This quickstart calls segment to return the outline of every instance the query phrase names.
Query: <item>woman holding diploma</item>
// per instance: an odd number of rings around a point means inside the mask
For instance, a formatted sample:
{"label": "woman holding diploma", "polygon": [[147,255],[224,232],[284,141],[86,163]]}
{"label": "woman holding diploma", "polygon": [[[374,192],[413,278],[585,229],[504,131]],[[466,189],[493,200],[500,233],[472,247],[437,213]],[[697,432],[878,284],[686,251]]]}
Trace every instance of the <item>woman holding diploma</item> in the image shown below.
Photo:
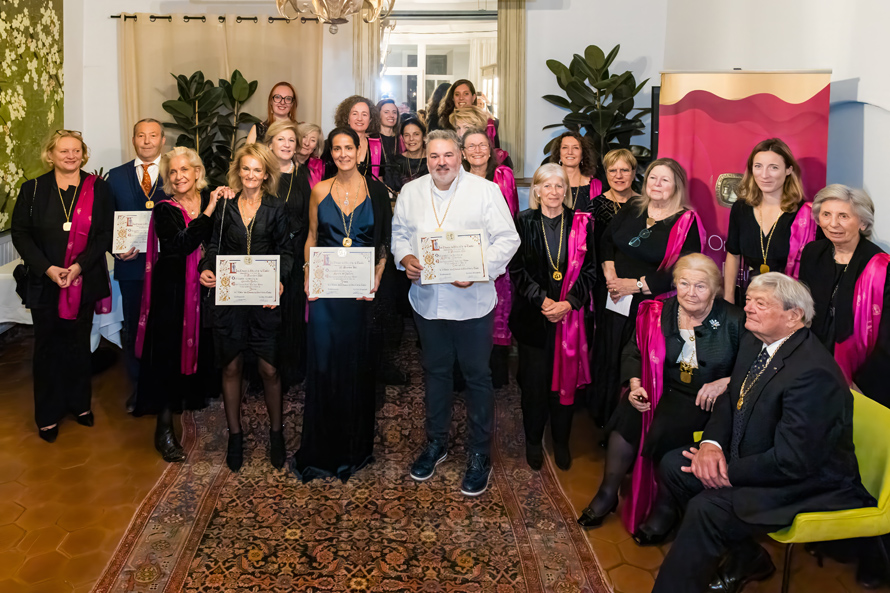
{"label": "woman holding diploma", "polygon": [[207,184],[203,165],[196,151],[183,147],[177,147],[161,157],[159,174],[165,194],[173,197],[158,202],[153,209],[147,244],[146,281],[142,296],[135,351],[141,362],[134,415],[158,414],[154,445],[166,462],[184,461],[185,455],[173,429],[172,415],[186,409],[201,409],[205,404],[203,385],[209,382],[209,369],[199,368],[200,352],[213,344],[201,339],[199,267],[202,244],[209,240],[212,232],[211,219],[219,198],[227,198],[232,191],[225,187],[201,195]]}
{"label": "woman holding diploma", "polygon": [[[497,184],[509,208],[511,216],[516,217],[519,208],[518,195],[513,171],[507,166],[499,164],[493,153],[490,139],[483,128],[474,128],[467,131],[461,139],[461,145],[464,169],[477,176],[482,177]],[[498,388],[509,383],[508,362],[509,348],[513,342],[508,323],[513,297],[508,272],[494,281],[498,297],[494,320],[493,348],[490,361],[493,387]]]}
{"label": "woman holding diploma", "polygon": [[[305,404],[300,448],[289,467],[303,482],[333,476],[344,481],[373,460],[375,397],[374,357],[369,340],[372,310],[370,299],[314,298],[309,300],[309,321],[307,331],[308,354]],[[338,171],[335,176],[316,185],[311,194],[309,210],[309,229],[303,254],[308,263],[311,247],[336,247],[341,248],[374,247],[375,284],[370,293],[377,293],[387,257],[391,233],[391,213],[387,191],[382,183],[364,177],[357,168],[359,137],[351,128],[335,128],[328,137],[331,157]],[[304,289],[309,294],[309,278]]]}
{"label": "woman holding diploma", "polygon": [[[216,287],[216,255],[280,255],[280,294],[288,283],[292,265],[292,246],[289,236],[289,223],[283,206],[276,197],[281,166],[271,151],[262,144],[247,144],[236,152],[227,176],[229,187],[237,193],[234,199],[217,210],[213,218],[213,233],[201,265],[200,283],[206,287]],[[243,361],[245,352],[256,356],[270,422],[270,459],[273,466],[282,468],[286,460],[284,438],[282,430],[282,404],[281,381],[278,371],[279,355],[278,335],[281,322],[281,308],[272,305],[218,306],[214,308],[214,337],[217,365],[223,368],[223,394],[229,434],[226,462],[232,471],[239,471],[243,462],[243,438],[240,419]]]}
{"label": "woman holding diploma", "polygon": [[534,176],[529,209],[520,213],[516,225],[521,241],[520,247],[508,266],[515,293],[509,326],[519,343],[518,380],[520,387],[527,462],[532,469],[539,470],[543,462],[542,440],[547,419],[550,418],[556,465],[566,471],[572,463],[568,444],[576,389],[590,383],[590,370],[584,314],[597,276],[592,215],[586,212],[575,212],[565,206],[569,183],[561,166],[549,163],[539,167]]}

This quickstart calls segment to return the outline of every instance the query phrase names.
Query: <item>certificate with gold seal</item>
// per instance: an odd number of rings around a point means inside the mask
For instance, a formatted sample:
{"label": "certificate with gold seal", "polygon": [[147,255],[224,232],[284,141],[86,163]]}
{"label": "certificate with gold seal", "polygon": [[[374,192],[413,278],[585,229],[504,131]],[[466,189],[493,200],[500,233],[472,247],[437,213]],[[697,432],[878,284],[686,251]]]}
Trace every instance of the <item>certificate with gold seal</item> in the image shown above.
{"label": "certificate with gold seal", "polygon": [[280,293],[280,255],[217,255],[215,305],[279,305]]}
{"label": "certificate with gold seal", "polygon": [[373,298],[372,292],[375,283],[374,268],[375,261],[374,248],[318,247],[311,247],[309,259],[309,298]]}
{"label": "certificate with gold seal", "polygon": [[458,282],[481,282],[488,281],[488,277],[485,259],[485,249],[486,243],[483,231],[478,229],[457,231],[439,231],[419,233],[419,257],[423,270],[421,274],[421,285]]}
{"label": "certificate with gold seal", "polygon": [[151,211],[116,211],[114,215],[113,238],[113,245],[112,254],[127,253],[130,249],[135,247],[141,253],[145,253],[147,249],[147,242],[149,227],[152,215]]}

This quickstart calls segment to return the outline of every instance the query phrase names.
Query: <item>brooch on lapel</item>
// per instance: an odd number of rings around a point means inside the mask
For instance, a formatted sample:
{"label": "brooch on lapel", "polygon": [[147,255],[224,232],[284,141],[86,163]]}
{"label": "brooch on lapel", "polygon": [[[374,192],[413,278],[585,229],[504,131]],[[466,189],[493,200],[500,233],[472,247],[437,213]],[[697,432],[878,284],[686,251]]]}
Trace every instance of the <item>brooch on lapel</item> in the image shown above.
{"label": "brooch on lapel", "polygon": [[715,330],[720,327],[721,324],[717,320],[713,319],[711,319],[710,322],[711,327]]}

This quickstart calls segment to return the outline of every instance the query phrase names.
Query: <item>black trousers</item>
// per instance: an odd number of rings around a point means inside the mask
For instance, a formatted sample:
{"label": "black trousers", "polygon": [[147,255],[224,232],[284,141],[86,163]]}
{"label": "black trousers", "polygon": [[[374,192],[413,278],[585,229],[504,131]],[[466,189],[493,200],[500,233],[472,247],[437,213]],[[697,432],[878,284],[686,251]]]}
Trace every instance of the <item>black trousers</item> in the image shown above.
{"label": "black trousers", "polygon": [[518,349],[519,355],[517,380],[521,391],[521,405],[526,442],[536,445],[541,443],[548,418],[550,419],[553,442],[560,444],[568,444],[573,414],[572,406],[560,404],[558,393],[551,390],[553,363],[553,348],[539,348],[520,343]]}
{"label": "black trousers", "polygon": [[137,385],[140,365],[135,356],[135,348],[141,305],[141,301],[144,281],[140,280],[123,280],[118,282],[121,293],[122,301],[123,325],[123,347],[125,367],[134,387]]}
{"label": "black trousers", "polygon": [[458,363],[467,383],[465,392],[468,426],[467,450],[471,453],[490,454],[494,401],[489,361],[492,349],[492,335],[494,315],[493,311],[481,318],[458,321],[452,320],[429,320],[415,313],[414,315],[422,346],[422,364],[425,373],[426,387],[426,431],[428,439],[447,442],[450,430],[454,395],[453,378],[455,359]]}
{"label": "black trousers", "polygon": [[758,546],[753,537],[781,529],[785,525],[755,525],[743,521],[734,512],[730,489],[705,489],[700,481],[692,474],[681,471],[680,467],[690,465],[689,460],[682,456],[683,447],[665,454],[660,465],[660,478],[679,509],[685,508],[685,513],[677,536],[662,564],[652,593],[699,593],[705,590],[715,574],[722,556],[727,550]]}
{"label": "black trousers", "polygon": [[91,359],[90,336],[93,318],[94,302],[81,307],[76,320],[60,319],[57,307],[31,309],[34,331],[33,373],[35,404],[35,418],[38,428],[58,423],[68,412],[77,415],[91,410]]}

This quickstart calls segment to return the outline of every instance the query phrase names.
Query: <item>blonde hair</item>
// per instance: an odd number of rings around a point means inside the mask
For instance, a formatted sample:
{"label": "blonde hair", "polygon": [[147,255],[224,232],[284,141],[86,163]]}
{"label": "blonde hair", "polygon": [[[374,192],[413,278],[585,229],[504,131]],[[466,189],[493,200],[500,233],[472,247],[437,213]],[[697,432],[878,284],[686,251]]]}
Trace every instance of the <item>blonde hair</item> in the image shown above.
{"label": "blonde hair", "polygon": [[685,271],[696,271],[704,273],[707,277],[711,291],[714,296],[722,295],[723,279],[719,270],[715,262],[709,257],[700,253],[692,253],[680,258],[675,265],[673,269],[673,281],[676,286]]}
{"label": "blonde hair", "polygon": [[748,158],[745,173],[736,190],[738,198],[754,208],[762,202],[763,194],[756,182],[753,173],[754,160],[757,154],[763,152],[772,152],[782,157],[786,169],[790,167],[792,171],[790,175],[786,176],[783,187],[783,193],[780,206],[783,212],[794,212],[804,196],[801,178],[801,169],[787,144],[779,138],[772,138],[759,142],[751,152]]}
{"label": "blonde hair", "polygon": [[554,163],[546,163],[538,168],[534,174],[529,195],[529,209],[539,209],[541,202],[540,198],[537,194],[536,188],[541,185],[546,181],[554,177],[559,177],[566,188],[563,204],[567,207],[571,207],[568,188],[569,183],[563,167]]}
{"label": "blonde hair", "polygon": [[54,165],[51,156],[54,149],[62,138],[74,138],[80,141],[82,146],[82,161],[80,167],[83,168],[88,162],[90,155],[90,151],[83,138],[81,132],[73,130],[67,130],[61,129],[56,131],[45,140],[41,150],[41,159],[49,169],[53,169]]}
{"label": "blonde hair", "polygon": [[456,130],[461,123],[467,124],[471,128],[477,128],[485,130],[487,126],[489,117],[487,112],[475,106],[466,106],[454,110],[449,116],[449,122],[452,128]]}
{"label": "blonde hair", "polygon": [[661,166],[665,166],[672,172],[674,179],[674,192],[670,199],[675,203],[675,210],[680,210],[689,207],[687,189],[687,177],[684,169],[676,160],[669,158],[659,158],[651,163],[647,168],[644,176],[642,192],[638,204],[640,214],[647,212],[648,207],[651,200],[647,193],[647,185],[648,177],[655,167]]}
{"label": "blonde hair", "polygon": [[278,160],[267,146],[259,143],[251,143],[243,146],[237,150],[228,170],[227,177],[228,186],[236,192],[244,191],[240,175],[241,160],[245,157],[253,157],[263,165],[265,178],[262,183],[262,192],[271,196],[276,196],[280,177],[280,169]]}
{"label": "blonde hair", "polygon": [[271,124],[267,130],[264,137],[264,145],[271,147],[272,139],[286,130],[290,130],[294,133],[295,141],[298,136],[297,124],[290,120],[278,120]]}
{"label": "blonde hair", "polygon": [[626,162],[631,169],[632,174],[636,172],[637,165],[637,161],[632,152],[624,147],[607,152],[603,159],[603,165],[606,171],[620,161]]}
{"label": "blonde hair", "polygon": [[310,156],[310,157],[320,158],[323,152],[324,144],[324,137],[321,127],[313,123],[302,123],[297,126],[297,143],[298,147],[302,145],[302,139],[309,134],[315,132],[318,136],[315,151]]}
{"label": "blonde hair", "polygon": [[186,156],[190,165],[196,170],[196,174],[195,189],[199,192],[208,186],[205,167],[197,152],[190,148],[179,146],[162,155],[159,165],[159,174],[162,180],[164,193],[170,196],[174,195],[173,186],[169,178],[170,164],[173,159],[180,156]]}

